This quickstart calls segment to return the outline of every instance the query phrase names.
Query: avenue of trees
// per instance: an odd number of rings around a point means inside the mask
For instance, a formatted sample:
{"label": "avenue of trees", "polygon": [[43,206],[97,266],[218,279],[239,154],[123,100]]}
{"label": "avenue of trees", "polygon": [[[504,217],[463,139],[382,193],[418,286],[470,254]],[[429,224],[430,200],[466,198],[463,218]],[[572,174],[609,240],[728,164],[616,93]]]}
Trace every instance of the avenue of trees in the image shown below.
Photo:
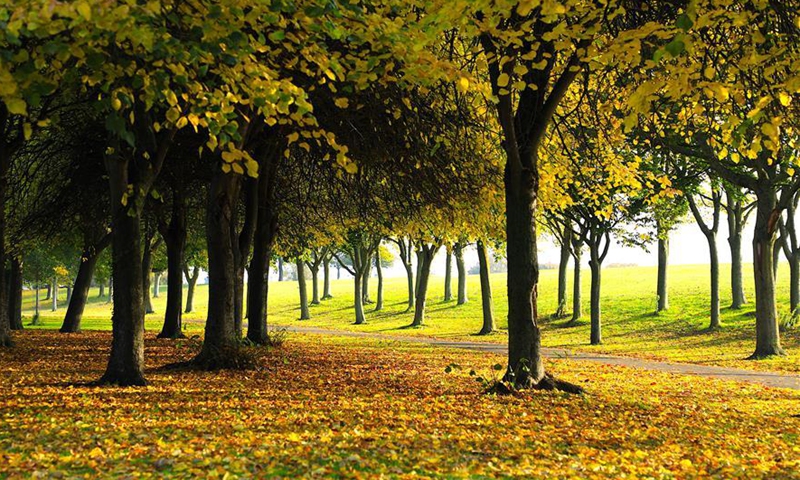
{"label": "avenue of trees", "polygon": [[[614,239],[629,245],[656,245],[659,260],[658,311],[669,309],[667,265],[671,230],[693,217],[709,242],[711,298],[709,328],[720,329],[720,282],[716,241],[724,215],[730,230],[732,309],[755,303],[754,359],[782,354],[774,277],[779,254],[790,260],[792,313],[800,307],[800,244],[794,218],[800,196],[800,171],[796,171],[800,97],[800,6],[799,2],[655,1],[443,1],[172,1],[128,2],[31,0],[0,6],[0,262],[0,345],[11,348],[20,328],[23,284],[35,287],[37,311],[57,301],[59,288],[68,288],[68,307],[61,332],[78,332],[91,284],[113,304],[113,340],[107,368],[99,384],[144,385],[144,322],[152,294],[168,296],[161,338],[181,338],[183,313],[193,309],[193,291],[202,270],[208,272],[209,296],[203,348],[189,366],[202,369],[238,368],[241,344],[269,345],[267,294],[270,268],[295,272],[302,318],[310,318],[309,306],[329,299],[332,271],[348,271],[353,279],[353,323],[362,324],[383,307],[383,272],[395,252],[407,275],[409,324],[424,325],[431,266],[437,255],[447,256],[445,298],[460,304],[479,300],[466,292],[465,248],[478,251],[484,335],[496,331],[489,275],[490,255],[504,252],[508,266],[508,383],[516,388],[581,389],[550,376],[542,363],[537,245],[542,228],[562,246],[557,315],[572,325],[582,319],[580,281],[582,261],[589,264],[591,344],[602,343],[602,265]],[[754,220],[755,299],[743,298],[742,263],[750,251],[741,240],[748,218]],[[574,263],[572,305],[567,305],[568,264]],[[377,298],[368,297],[371,281],[378,282]],[[189,286],[188,301],[181,300],[185,281]]]}

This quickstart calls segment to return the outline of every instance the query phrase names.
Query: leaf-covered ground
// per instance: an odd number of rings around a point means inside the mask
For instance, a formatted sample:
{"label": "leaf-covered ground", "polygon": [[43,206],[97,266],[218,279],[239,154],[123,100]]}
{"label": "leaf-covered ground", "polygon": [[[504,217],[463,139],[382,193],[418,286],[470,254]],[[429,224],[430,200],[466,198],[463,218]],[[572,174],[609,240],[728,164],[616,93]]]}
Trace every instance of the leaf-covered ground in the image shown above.
{"label": "leaf-covered ground", "polygon": [[[547,366],[560,377],[583,385],[590,394],[583,396],[538,392],[519,397],[494,397],[480,394],[480,386],[467,372],[474,367],[482,375],[491,376],[501,356],[397,343],[291,335],[284,346],[261,356],[259,371],[206,373],[154,370],[159,366],[189,357],[194,347],[188,342],[176,343],[147,336],[148,388],[126,388],[70,386],[100,376],[111,340],[108,331],[65,335],[50,331],[28,331],[17,336],[18,347],[0,353],[0,477],[144,476],[293,477],[487,477],[511,475],[548,478],[631,477],[672,478],[800,478],[800,395],[795,391],[618,368],[569,360],[550,361]],[[449,374],[443,372],[452,362],[464,367]]]}

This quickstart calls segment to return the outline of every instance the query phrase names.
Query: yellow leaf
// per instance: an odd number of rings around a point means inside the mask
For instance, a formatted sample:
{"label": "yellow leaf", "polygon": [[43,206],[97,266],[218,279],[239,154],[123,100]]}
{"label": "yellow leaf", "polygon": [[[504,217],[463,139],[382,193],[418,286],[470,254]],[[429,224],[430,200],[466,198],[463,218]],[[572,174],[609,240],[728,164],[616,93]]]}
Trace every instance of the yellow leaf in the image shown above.
{"label": "yellow leaf", "polygon": [[334,102],[336,106],[343,109],[348,107],[349,106],[349,102],[347,98],[336,98]]}
{"label": "yellow leaf", "polygon": [[76,4],[76,9],[79,14],[83,18],[88,21],[92,19],[92,13],[90,5],[85,1],[81,1]]}
{"label": "yellow leaf", "polygon": [[470,83],[469,79],[465,77],[461,77],[458,82],[458,89],[463,92],[463,91],[467,91],[469,89]]}
{"label": "yellow leaf", "polygon": [[778,95],[779,101],[782,106],[787,107],[789,106],[792,100],[792,97],[785,92],[780,92]]}
{"label": "yellow leaf", "polygon": [[508,74],[504,73],[498,77],[497,82],[497,86],[503,88],[501,87],[506,87],[509,83],[510,79]]}
{"label": "yellow leaf", "polygon": [[98,447],[96,447],[90,451],[89,454],[90,457],[95,458],[104,457],[105,455],[104,451]]}
{"label": "yellow leaf", "polygon": [[27,105],[25,101],[21,99],[10,99],[5,102],[7,110],[10,114],[23,115],[27,115]]}

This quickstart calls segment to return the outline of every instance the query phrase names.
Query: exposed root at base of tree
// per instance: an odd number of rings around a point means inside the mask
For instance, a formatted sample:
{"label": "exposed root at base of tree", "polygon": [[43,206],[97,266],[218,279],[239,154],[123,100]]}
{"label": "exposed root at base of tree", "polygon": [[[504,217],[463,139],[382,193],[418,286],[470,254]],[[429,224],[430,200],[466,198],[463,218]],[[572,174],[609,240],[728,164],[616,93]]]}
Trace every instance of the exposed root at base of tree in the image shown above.
{"label": "exposed root at base of tree", "polygon": [[181,332],[176,335],[169,335],[161,334],[161,333],[155,338],[162,339],[186,339],[187,337],[186,335]]}
{"label": "exposed root at base of tree", "polygon": [[483,329],[477,333],[478,336],[482,336],[491,335],[491,334],[496,332],[496,330],[490,329]]}
{"label": "exposed root at base of tree", "polygon": [[549,374],[547,374],[537,383],[531,383],[527,385],[520,385],[505,381],[497,381],[490,385],[484,392],[488,394],[503,395],[519,395],[526,390],[560,391],[573,394],[584,394],[585,390],[579,386],[556,378]]}
{"label": "exposed root at base of tree", "polygon": [[122,373],[113,373],[107,372],[99,379],[85,385],[90,386],[118,386],[122,387],[141,386],[147,386],[147,382],[141,373],[130,372]]}
{"label": "exposed root at base of tree", "polygon": [[14,343],[10,336],[5,336],[4,338],[0,338],[0,347],[13,347]]}
{"label": "exposed root at base of tree", "polygon": [[764,353],[757,351],[753,353],[753,354],[746,358],[746,360],[764,360],[779,357],[783,357],[787,356],[786,351],[781,348],[774,352]]}

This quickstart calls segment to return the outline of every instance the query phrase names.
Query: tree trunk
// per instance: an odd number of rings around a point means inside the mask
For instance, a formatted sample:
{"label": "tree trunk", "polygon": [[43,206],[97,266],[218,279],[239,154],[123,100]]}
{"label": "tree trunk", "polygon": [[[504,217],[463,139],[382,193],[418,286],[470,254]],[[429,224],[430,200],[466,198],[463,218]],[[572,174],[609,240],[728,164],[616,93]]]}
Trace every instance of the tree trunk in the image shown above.
{"label": "tree trunk", "polygon": [[445,276],[444,287],[444,302],[448,302],[452,300],[451,280],[452,264],[452,249],[448,245],[446,252]]}
{"label": "tree trunk", "polygon": [[743,286],[742,255],[742,232],[744,225],[742,201],[734,199],[729,192],[727,195],[727,203],[728,207],[727,214],[729,233],[728,241],[731,253],[731,281],[732,299],[731,308],[737,310],[742,308],[746,302]]}
{"label": "tree trunk", "polygon": [[716,242],[716,235],[714,234],[708,238],[710,258],[710,281],[711,293],[710,316],[710,329],[717,329],[721,326],[720,317],[719,275],[719,269],[718,250]]}
{"label": "tree trunk", "polygon": [[377,290],[377,296],[376,305],[374,311],[381,311],[383,308],[384,299],[383,296],[383,275],[380,257],[380,252],[379,248],[375,255],[375,265],[377,276],[378,281]]}
{"label": "tree trunk", "polygon": [[425,246],[418,250],[418,260],[421,266],[419,273],[417,285],[417,295],[415,309],[415,314],[411,326],[420,326],[424,323],[426,300],[432,261],[439,247],[437,246]]}
{"label": "tree trunk", "polygon": [[457,305],[462,305],[468,302],[466,283],[467,275],[463,255],[463,246],[460,242],[454,245],[453,252],[456,260],[457,274],[458,277],[457,282]]}
{"label": "tree trunk", "polygon": [[142,288],[144,297],[143,298],[145,313],[150,314],[154,313],[154,311],[151,300],[151,287],[152,265],[152,240],[150,236],[145,235],[144,247],[142,257],[142,280],[143,284]]}
{"label": "tree trunk", "polygon": [[199,278],[199,267],[195,266],[194,265],[192,273],[193,274],[189,275],[187,266],[184,266],[184,274],[186,278],[188,286],[187,287],[187,293],[186,304],[185,308],[184,313],[193,313],[193,303],[196,286],[196,284]]}
{"label": "tree trunk", "polygon": [[34,315],[32,321],[32,325],[38,325],[40,316],[40,288],[39,281],[37,278],[35,286],[35,296]]}
{"label": "tree trunk", "polygon": [[354,277],[354,293],[355,325],[361,325],[366,323],[363,301],[363,290],[362,292],[363,282],[361,277],[363,273],[356,270]]}
{"label": "tree trunk", "polygon": [[300,316],[300,320],[307,320],[311,318],[308,305],[307,290],[303,260],[297,260],[296,264],[297,272],[297,277],[299,289],[300,307],[301,312]]}
{"label": "tree trunk", "polygon": [[786,355],[781,346],[778,324],[775,291],[775,277],[773,271],[773,255],[777,226],[780,216],[780,212],[777,208],[776,194],[768,186],[756,191],[757,198],[756,217],[753,240],[755,289],[756,297],[756,350],[750,358],[756,359],[776,355]]}
{"label": "tree trunk", "polygon": [[66,287],[67,290],[66,295],[66,301],[68,304],[71,300],[72,296],[72,284],[70,283],[68,283]]}
{"label": "tree trunk", "polygon": [[601,314],[601,304],[600,300],[601,286],[601,274],[602,268],[600,258],[598,241],[590,242],[590,266],[591,274],[590,307],[591,330],[590,335],[590,341],[591,345],[600,345],[602,341]]}
{"label": "tree trunk", "polygon": [[582,266],[581,262],[582,256],[582,245],[579,239],[575,239],[572,250],[574,262],[573,279],[572,313],[572,315],[568,325],[572,325],[578,322],[582,317],[582,307],[581,278]]}
{"label": "tree trunk", "polygon": [[108,299],[106,303],[111,303],[113,300],[113,276],[109,276],[108,287]]}
{"label": "tree trunk", "polygon": [[58,303],[59,287],[57,277],[52,280],[50,291],[51,289],[51,311],[55,312],[58,308]]}
{"label": "tree trunk", "polygon": [[404,263],[404,267],[406,271],[407,275],[407,286],[408,292],[407,311],[414,308],[415,300],[415,284],[416,280],[414,274],[414,270],[410,262],[408,263]]}
{"label": "tree trunk", "polygon": [[11,330],[21,330],[24,328],[22,322],[22,304],[23,282],[23,264],[21,260],[17,258],[12,258],[11,263],[11,272],[9,286],[8,311],[10,326]]}
{"label": "tree trunk", "polygon": [[237,339],[242,339],[244,332],[243,328],[244,306],[244,279],[245,265],[239,262],[242,260],[235,254],[234,277],[234,327]]}
{"label": "tree trunk", "polygon": [[281,282],[284,280],[284,276],[283,259],[282,257],[278,257],[277,265],[278,271],[278,281]]}
{"label": "tree trunk", "polygon": [[320,305],[319,284],[318,280],[319,274],[319,265],[315,266],[309,266],[309,270],[311,271],[312,281],[312,298],[311,305]]}
{"label": "tree trunk", "polygon": [[278,165],[278,159],[274,156],[267,155],[260,166],[257,190],[257,207],[252,256],[249,269],[247,302],[248,308],[248,318],[247,339],[251,342],[258,345],[265,345],[269,343],[268,322],[269,264],[274,240],[278,225],[272,199],[276,181],[276,173]]}
{"label": "tree trunk", "polygon": [[235,323],[235,297],[236,267],[234,253],[237,240],[233,224],[241,187],[241,176],[230,173],[224,173],[218,164],[210,185],[206,215],[206,235],[207,241],[209,286],[208,291],[208,310],[203,347],[193,363],[201,368],[211,370],[228,367],[231,353],[237,349],[240,338],[237,334]]}
{"label": "tree trunk", "polygon": [[46,293],[44,301],[45,300],[50,300],[52,295],[52,285],[50,284],[49,283],[46,287]]}
{"label": "tree trunk", "polygon": [[483,322],[479,335],[488,335],[496,330],[493,313],[493,302],[489,272],[489,264],[487,250],[483,241],[479,240],[477,244],[480,272],[481,294],[482,300]]}
{"label": "tree trunk", "polygon": [[[118,384],[123,386],[147,384],[143,375],[144,365],[144,332],[143,275],[141,235],[141,209],[136,205],[141,203],[138,198],[129,198],[126,206],[121,202],[129,187],[129,159],[107,157],[105,161],[109,179],[112,216],[112,267],[114,282],[114,288],[112,318],[112,345],[108,364],[105,372],[98,383],[107,384]],[[57,292],[53,291],[53,296],[57,297]]]}
{"label": "tree trunk", "polygon": [[80,324],[88,298],[93,274],[100,254],[106,246],[96,248],[92,247],[84,249],[82,256],[82,260],[75,281],[73,294],[68,306],[63,323],[60,329],[60,333],[73,333],[81,331]]}
{"label": "tree trunk", "polygon": [[330,287],[330,257],[328,253],[325,258],[323,262],[323,294],[322,299],[325,300],[333,298]]}
{"label": "tree trunk", "polygon": [[[173,202],[171,220],[163,237],[166,245],[167,255],[167,300],[163,327],[157,338],[169,338],[176,339],[185,337],[182,331],[183,295],[183,272],[187,231],[186,206],[182,185],[173,188]],[[156,286],[160,285],[156,276]]]}
{"label": "tree trunk", "polygon": [[371,261],[370,257],[367,257],[365,263],[365,271],[363,272],[362,281],[363,284],[362,287],[363,303],[366,305],[373,303],[369,294],[369,282],[371,271]]}
{"label": "tree trunk", "polygon": [[537,308],[539,269],[537,252],[536,215],[536,194],[537,174],[527,169],[513,175],[508,171],[510,163],[507,163],[505,178],[507,249],[508,267],[507,279],[508,291],[508,369],[507,379],[519,387],[526,388],[537,385],[545,376],[544,366],[541,355],[541,334],[538,324],[538,313]]}
{"label": "tree trunk", "polygon": [[658,248],[658,262],[657,285],[657,297],[658,301],[657,308],[657,312],[666,311],[669,307],[667,275],[669,248],[669,232],[659,232],[657,250]]}
{"label": "tree trunk", "polygon": [[419,286],[420,280],[423,264],[422,255],[423,257],[423,251],[419,248],[415,251],[416,259],[416,272],[414,290],[415,299],[415,303],[418,298],[419,294]]}
{"label": "tree trunk", "polygon": [[792,258],[789,259],[790,269],[790,310],[793,315],[796,315],[800,306],[800,255],[794,254]]}
{"label": "tree trunk", "polygon": [[555,318],[563,318],[566,314],[567,292],[567,274],[570,258],[570,240],[572,233],[571,225],[566,225],[564,230],[560,248],[560,256],[558,276],[558,287],[557,298],[558,304],[557,309],[554,315]]}
{"label": "tree trunk", "polygon": [[98,282],[98,286],[99,290],[98,294],[98,298],[101,298],[105,296],[105,283],[101,281],[102,282]]}
{"label": "tree trunk", "polygon": [[[12,153],[10,147],[4,138],[0,138],[0,273],[4,269],[7,257],[5,232],[6,230],[6,207],[8,192],[8,177],[11,164]],[[11,336],[11,327],[8,314],[9,306],[7,278],[4,275],[0,274],[0,347],[9,347],[13,344]],[[0,104],[0,130],[4,135],[9,119],[9,115],[4,105]]]}

